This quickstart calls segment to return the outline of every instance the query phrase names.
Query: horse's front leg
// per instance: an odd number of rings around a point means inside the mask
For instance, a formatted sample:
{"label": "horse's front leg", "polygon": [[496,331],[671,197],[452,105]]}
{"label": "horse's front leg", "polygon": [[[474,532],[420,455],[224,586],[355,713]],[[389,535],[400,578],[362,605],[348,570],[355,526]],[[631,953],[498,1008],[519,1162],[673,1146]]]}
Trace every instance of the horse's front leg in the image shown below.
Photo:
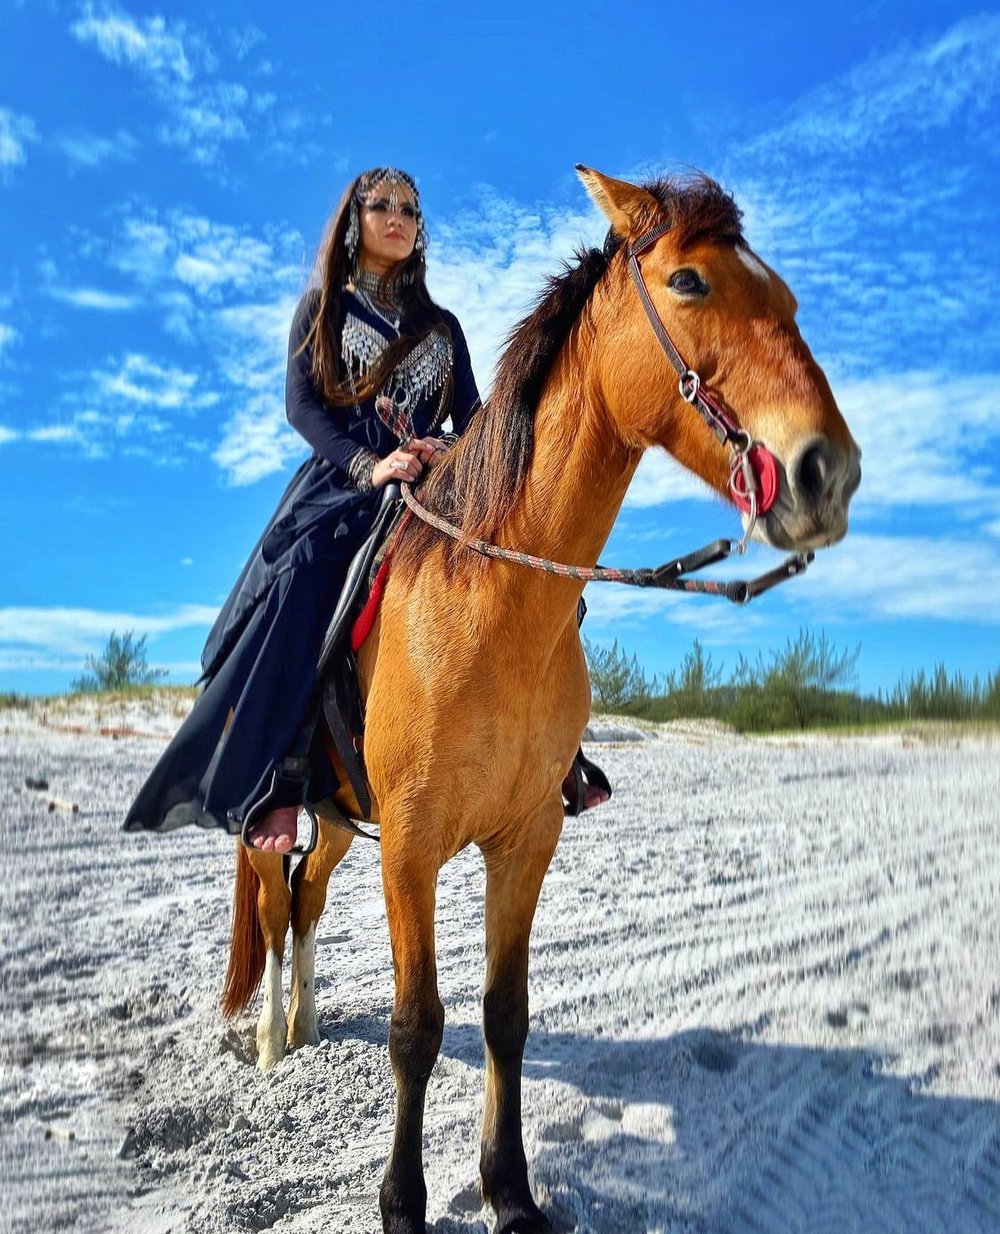
{"label": "horse's front leg", "polygon": [[484,1199],[491,1203],[497,1215],[495,1234],[542,1234],[552,1228],[531,1195],[522,1138],[521,1105],[522,1061],[528,1026],[528,951],[530,931],[541,886],[561,831],[563,812],[558,798],[520,831],[515,846],[504,844],[483,851],[487,864],[486,917],[487,972],[483,1008],[484,1034],[487,1052],[485,1096],[480,1168]]}
{"label": "horse's front leg", "polygon": [[422,1162],[422,1127],[426,1087],[443,1038],[444,1010],[438,995],[434,946],[434,913],[438,865],[427,856],[426,846],[412,831],[394,835],[382,824],[383,879],[395,975],[395,999],[390,1028],[389,1050],[397,1087],[397,1107],[393,1147],[380,1192],[380,1204],[385,1234],[425,1234],[426,1191]]}

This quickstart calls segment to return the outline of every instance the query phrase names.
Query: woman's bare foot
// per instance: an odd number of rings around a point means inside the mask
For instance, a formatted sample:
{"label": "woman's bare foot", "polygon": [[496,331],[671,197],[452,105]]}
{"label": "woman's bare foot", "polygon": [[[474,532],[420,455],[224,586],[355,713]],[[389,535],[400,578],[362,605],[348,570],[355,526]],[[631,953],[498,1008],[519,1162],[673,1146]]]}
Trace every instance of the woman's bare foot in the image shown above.
{"label": "woman's bare foot", "polygon": [[271,811],[261,822],[250,829],[249,842],[254,848],[264,852],[286,853],[294,846],[297,836],[297,822],[299,806],[292,806]]}

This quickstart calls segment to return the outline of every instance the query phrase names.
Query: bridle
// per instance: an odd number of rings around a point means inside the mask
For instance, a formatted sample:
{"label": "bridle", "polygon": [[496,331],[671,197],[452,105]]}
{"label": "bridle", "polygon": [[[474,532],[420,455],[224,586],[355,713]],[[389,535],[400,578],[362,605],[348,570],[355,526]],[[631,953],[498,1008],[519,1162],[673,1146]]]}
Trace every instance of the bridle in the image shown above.
{"label": "bridle", "polygon": [[658,314],[647,289],[638,260],[638,255],[653,246],[659,238],[670,230],[671,225],[665,222],[644,233],[628,249],[628,268],[651,328],[678,377],[678,390],[682,398],[699,414],[721,443],[729,445],[732,451],[729,485],[736,507],[750,516],[740,551],[744,551],[754,529],[758,515],[766,514],[776,502],[778,489],[777,465],[773,455],[760,443],[755,441],[702,385],[700,375],[686,364]]}
{"label": "bridle", "polygon": [[795,554],[756,579],[723,581],[691,579],[687,575],[745,551],[759,516],[772,508],[778,493],[777,463],[772,454],[737,422],[703,386],[699,374],[686,364],[665,327],[648,292],[637,257],[670,230],[670,223],[662,223],[641,235],[628,249],[627,263],[640,300],[656,338],[678,376],[678,389],[682,398],[695,409],[722,444],[728,444],[731,450],[729,487],[736,507],[750,516],[742,540],[719,539],[694,552],[654,568],[631,570],[571,565],[504,548],[479,539],[467,539],[459,527],[426,509],[414,495],[410,484],[402,483],[402,497],[412,514],[481,555],[584,582],[596,581],[719,595],[737,603],[745,603],[779,583],[804,572],[815,555],[811,551]]}

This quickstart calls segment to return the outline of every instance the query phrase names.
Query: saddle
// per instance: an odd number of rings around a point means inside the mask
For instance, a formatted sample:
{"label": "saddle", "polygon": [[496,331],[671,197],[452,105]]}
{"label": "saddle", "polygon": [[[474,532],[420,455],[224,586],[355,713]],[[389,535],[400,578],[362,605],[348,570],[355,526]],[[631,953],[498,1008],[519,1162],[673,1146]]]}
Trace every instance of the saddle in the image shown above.
{"label": "saddle", "polygon": [[[408,516],[403,509],[399,484],[388,484],[385,488],[371,533],[351,561],[340,596],[325,634],[317,666],[317,675],[321,683],[322,712],[334,747],[346,771],[363,819],[370,822],[372,811],[371,793],[361,751],[364,725],[364,717],[355,657],[372,628],[386,580],[395,536]],[[334,816],[331,821],[354,834],[377,840],[376,836],[364,831],[351,819]]]}

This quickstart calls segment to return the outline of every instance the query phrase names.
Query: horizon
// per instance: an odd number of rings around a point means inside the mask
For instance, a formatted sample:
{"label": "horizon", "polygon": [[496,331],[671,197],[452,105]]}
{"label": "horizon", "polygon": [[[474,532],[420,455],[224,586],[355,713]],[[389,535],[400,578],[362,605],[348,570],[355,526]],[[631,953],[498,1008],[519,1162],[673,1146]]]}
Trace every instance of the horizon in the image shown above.
{"label": "horizon", "polygon": [[[578,244],[600,244],[607,226],[575,178],[577,161],[627,179],[699,167],[735,193],[750,246],[788,281],[800,304],[799,323],[865,456],[847,539],[821,553],[805,575],[741,608],[716,600],[590,584],[584,635],[605,647],[616,641],[652,675],[676,670],[695,639],[729,672],[740,655],[768,657],[804,628],[860,651],[857,687],[872,696],[923,670],[986,678],[1000,669],[1000,329],[996,315],[1000,16],[968,4],[875,3],[850,14],[823,4],[763,7],[753,24],[728,0],[704,15],[686,14],[683,40],[663,5],[533,7],[517,0],[500,13],[470,13],[454,4],[408,10],[404,41],[375,14],[309,6],[294,26],[261,4],[51,4],[6,3],[0,100],[0,450],[0,511],[9,561],[0,586],[0,690],[39,695],[64,692],[113,632],[147,635],[149,660],[179,686],[195,679],[207,630],[307,446],[283,419],[284,356],[289,323],[328,217],[353,174],[377,162],[415,172],[430,233],[428,287],[462,321],[483,395],[504,336]],[[601,561],[622,568],[656,564],[739,528],[737,516],[659,451],[646,453]],[[756,547],[727,571],[742,577],[775,564],[775,552]],[[642,32],[641,54],[605,29],[614,26]]]}

